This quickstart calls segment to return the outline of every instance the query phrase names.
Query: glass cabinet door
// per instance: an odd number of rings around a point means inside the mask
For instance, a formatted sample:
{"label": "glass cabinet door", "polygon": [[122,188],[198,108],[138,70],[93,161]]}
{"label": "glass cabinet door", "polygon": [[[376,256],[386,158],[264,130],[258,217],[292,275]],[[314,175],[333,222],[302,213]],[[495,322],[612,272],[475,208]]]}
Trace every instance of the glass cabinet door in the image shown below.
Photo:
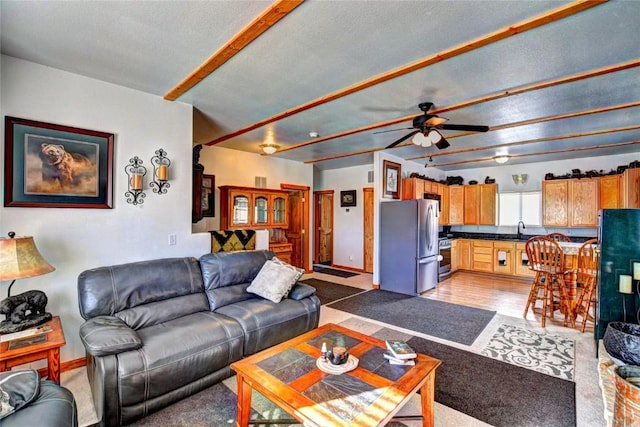
{"label": "glass cabinet door", "polygon": [[275,196],[273,199],[273,224],[285,224],[286,222],[285,198],[281,196]]}
{"label": "glass cabinet door", "polygon": [[268,198],[264,196],[257,196],[254,200],[254,224],[264,225],[268,224]]}
{"label": "glass cabinet door", "polygon": [[238,194],[240,195],[234,195],[232,199],[233,201],[233,225],[249,225],[249,198],[245,195]]}

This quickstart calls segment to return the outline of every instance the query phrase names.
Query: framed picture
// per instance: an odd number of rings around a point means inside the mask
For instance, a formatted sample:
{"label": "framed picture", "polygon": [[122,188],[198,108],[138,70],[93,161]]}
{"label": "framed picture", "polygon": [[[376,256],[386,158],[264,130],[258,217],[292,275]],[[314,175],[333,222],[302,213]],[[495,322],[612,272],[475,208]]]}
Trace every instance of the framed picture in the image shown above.
{"label": "framed picture", "polygon": [[112,208],[112,179],[114,134],[5,116],[5,170],[4,207],[95,208],[108,209]]}
{"label": "framed picture", "polygon": [[340,191],[340,206],[343,207],[355,207],[356,205],[356,190],[348,190],[344,191]]}
{"label": "framed picture", "polygon": [[201,203],[202,213],[203,217],[215,217],[215,204],[214,206],[215,199],[214,195],[215,187],[215,175],[208,175],[204,174],[203,177],[201,190],[202,192]]}
{"label": "framed picture", "polygon": [[390,161],[384,160],[383,163],[383,196],[387,198],[398,199],[400,198],[400,187],[401,169],[401,165]]}

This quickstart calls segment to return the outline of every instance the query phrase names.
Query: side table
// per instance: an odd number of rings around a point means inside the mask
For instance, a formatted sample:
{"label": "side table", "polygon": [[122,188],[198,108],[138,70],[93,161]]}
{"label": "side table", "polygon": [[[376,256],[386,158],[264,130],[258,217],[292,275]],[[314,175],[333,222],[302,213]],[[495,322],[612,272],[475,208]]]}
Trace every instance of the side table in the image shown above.
{"label": "side table", "polygon": [[43,324],[51,326],[52,330],[46,334],[46,342],[35,344],[12,350],[8,350],[9,342],[4,342],[0,344],[0,372],[6,371],[16,366],[47,358],[48,370],[48,378],[60,385],[60,348],[66,344],[66,343],[59,316],[54,316],[50,321]]}

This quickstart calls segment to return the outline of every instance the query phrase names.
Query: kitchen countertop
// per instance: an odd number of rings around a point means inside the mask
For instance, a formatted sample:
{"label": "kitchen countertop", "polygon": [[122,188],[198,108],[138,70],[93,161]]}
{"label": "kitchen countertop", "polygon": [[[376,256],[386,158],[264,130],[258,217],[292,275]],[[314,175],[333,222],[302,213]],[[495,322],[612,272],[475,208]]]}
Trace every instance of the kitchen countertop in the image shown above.
{"label": "kitchen countertop", "polygon": [[[501,241],[505,241],[521,243],[525,243],[529,239],[538,235],[523,235],[519,240],[516,234],[481,233],[451,232],[453,233],[448,233],[453,236],[448,238],[453,240],[456,239],[488,240]],[[580,244],[595,237],[574,236],[570,236],[572,243]]]}

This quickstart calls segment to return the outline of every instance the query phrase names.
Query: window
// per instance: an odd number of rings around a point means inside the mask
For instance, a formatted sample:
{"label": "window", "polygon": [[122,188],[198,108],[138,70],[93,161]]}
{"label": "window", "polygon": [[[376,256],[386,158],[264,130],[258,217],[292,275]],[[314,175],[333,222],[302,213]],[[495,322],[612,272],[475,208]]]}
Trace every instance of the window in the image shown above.
{"label": "window", "polygon": [[533,192],[519,193],[499,193],[499,226],[516,226],[519,221],[523,221],[526,225],[541,226],[541,192]]}

